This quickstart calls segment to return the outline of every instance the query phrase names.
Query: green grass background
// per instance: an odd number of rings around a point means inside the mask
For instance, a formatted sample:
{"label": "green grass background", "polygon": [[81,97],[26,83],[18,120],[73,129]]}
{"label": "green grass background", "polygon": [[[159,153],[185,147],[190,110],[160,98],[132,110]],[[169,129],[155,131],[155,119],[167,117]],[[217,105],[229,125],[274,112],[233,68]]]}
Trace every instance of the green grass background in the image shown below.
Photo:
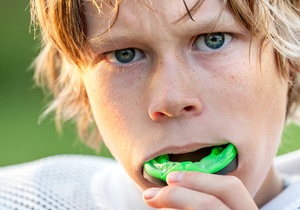
{"label": "green grass background", "polygon": [[[58,134],[55,129],[53,117],[51,117],[39,124],[38,119],[46,105],[46,102],[40,90],[34,87],[32,79],[33,72],[29,67],[38,51],[38,42],[33,40],[33,34],[29,34],[29,28],[30,18],[28,6],[29,1],[18,1],[0,0],[0,25],[1,29],[0,38],[0,166],[20,163],[56,154],[70,154],[109,155],[105,150],[104,153],[98,154],[81,143],[72,125],[66,125],[62,134]],[[299,127],[293,124],[286,129],[283,136],[283,145],[278,153],[280,154],[291,151],[300,147],[300,131]]]}

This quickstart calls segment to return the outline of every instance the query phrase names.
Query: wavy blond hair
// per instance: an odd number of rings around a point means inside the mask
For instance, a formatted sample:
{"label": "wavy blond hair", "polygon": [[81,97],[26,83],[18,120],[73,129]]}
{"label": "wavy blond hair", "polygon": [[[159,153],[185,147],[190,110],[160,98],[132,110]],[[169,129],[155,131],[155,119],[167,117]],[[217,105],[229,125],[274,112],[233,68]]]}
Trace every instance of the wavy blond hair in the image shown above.
{"label": "wavy blond hair", "polygon": [[[85,29],[85,17],[83,7],[83,2],[79,0],[31,0],[31,12],[34,31],[38,31],[41,39],[41,51],[34,63],[35,72],[34,77],[37,85],[46,89],[54,98],[42,116],[55,112],[56,122],[59,128],[63,122],[71,120],[75,122],[77,126],[79,136],[88,145],[94,148],[98,149],[101,141],[101,136],[95,125],[86,91],[81,78],[84,69],[94,61],[89,45],[89,37],[86,36]],[[258,33],[262,34],[272,44],[275,49],[282,76],[290,81],[289,99],[287,106],[287,116],[292,116],[299,103],[299,96],[300,90],[299,86],[298,75],[300,64],[300,0],[224,0],[224,7],[228,4],[237,20],[253,34]],[[101,11],[101,3],[105,2],[110,5],[115,13],[115,21],[117,17],[119,5],[119,0],[101,1],[89,0]],[[204,0],[200,0],[191,8],[187,9],[187,13],[183,18],[191,18]]]}

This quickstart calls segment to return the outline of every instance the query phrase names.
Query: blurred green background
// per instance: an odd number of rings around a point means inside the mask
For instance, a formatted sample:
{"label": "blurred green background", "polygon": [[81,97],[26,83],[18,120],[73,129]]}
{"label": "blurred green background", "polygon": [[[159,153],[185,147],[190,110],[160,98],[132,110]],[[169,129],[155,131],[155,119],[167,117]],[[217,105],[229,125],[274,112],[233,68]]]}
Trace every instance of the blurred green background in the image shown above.
{"label": "blurred green background", "polygon": [[[16,1],[0,0],[0,25],[1,29],[0,38],[0,103],[1,107],[0,112],[0,166],[20,163],[56,154],[71,154],[107,155],[107,152],[97,154],[92,150],[82,144],[76,134],[75,129],[70,125],[65,126],[63,133],[58,134],[55,129],[53,116],[48,118],[40,124],[38,124],[38,118],[47,104],[42,94],[42,91],[34,87],[32,79],[33,72],[29,67],[38,51],[38,42],[33,40],[33,34],[29,32],[30,15],[28,5],[29,1]],[[278,153],[281,154],[295,149],[300,148],[300,133],[299,128],[295,125],[291,125],[285,131],[283,137],[283,146]]]}
{"label": "blurred green background", "polygon": [[77,136],[75,130],[72,125],[67,125],[61,134],[57,134],[54,122],[54,118],[52,115],[39,124],[37,120],[47,104],[45,99],[42,94],[42,91],[34,86],[32,78],[33,72],[29,67],[38,51],[38,41],[33,39],[33,33],[29,33],[30,17],[28,5],[30,1],[16,1],[0,0],[0,26],[1,30],[0,37],[0,114],[0,166],[24,162],[55,154],[64,154],[69,153],[99,155],[94,151],[83,145]]}

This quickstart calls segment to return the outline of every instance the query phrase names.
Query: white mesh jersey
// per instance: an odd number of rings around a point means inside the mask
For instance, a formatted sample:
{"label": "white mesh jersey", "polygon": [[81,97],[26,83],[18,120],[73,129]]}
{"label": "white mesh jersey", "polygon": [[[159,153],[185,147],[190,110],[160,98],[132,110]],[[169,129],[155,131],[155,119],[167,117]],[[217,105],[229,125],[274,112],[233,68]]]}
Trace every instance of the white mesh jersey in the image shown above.
{"label": "white mesh jersey", "polygon": [[151,209],[143,203],[141,193],[117,163],[111,159],[99,157],[75,155],[63,155],[61,156],[55,156],[19,165],[4,167],[0,169],[0,210],[103,210],[146,210]]}
{"label": "white mesh jersey", "polygon": [[[140,190],[133,183],[124,171],[121,166],[111,159],[99,157],[78,155],[61,155],[42,159],[28,163],[5,167],[0,168],[0,210],[148,210],[152,209],[144,204]],[[300,209],[300,181],[292,181],[292,183],[280,194],[263,207],[261,210],[275,210],[279,209],[292,210]],[[281,172],[285,173],[298,179],[300,172],[300,151],[284,156],[277,158],[276,164]]]}
{"label": "white mesh jersey", "polygon": [[267,204],[260,209],[263,210],[300,210],[300,150],[277,157],[275,160],[275,164],[277,168],[280,172],[284,174],[283,178],[284,177],[288,185],[284,190]]}

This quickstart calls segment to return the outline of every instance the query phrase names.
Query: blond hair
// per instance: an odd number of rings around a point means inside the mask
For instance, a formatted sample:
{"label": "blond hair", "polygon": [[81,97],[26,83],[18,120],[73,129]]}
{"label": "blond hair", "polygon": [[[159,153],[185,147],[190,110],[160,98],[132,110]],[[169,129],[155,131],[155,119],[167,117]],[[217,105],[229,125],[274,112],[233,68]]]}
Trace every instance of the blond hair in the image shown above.
{"label": "blond hair", "polygon": [[[34,30],[37,30],[39,25],[42,42],[42,49],[35,61],[35,80],[38,85],[47,89],[53,96],[53,100],[49,105],[43,116],[51,112],[55,111],[57,125],[60,126],[64,121],[72,120],[76,123],[79,135],[86,143],[94,148],[98,148],[101,141],[101,137],[95,125],[85,88],[81,79],[81,75],[85,67],[93,62],[93,58],[89,46],[89,39],[86,35],[85,31],[83,2],[79,0],[31,0],[31,12]],[[236,19],[252,33],[260,33],[272,44],[276,52],[278,61],[282,76],[290,81],[290,85],[289,98],[287,106],[287,115],[292,115],[299,104],[299,95],[300,91],[299,84],[297,77],[300,65],[300,4],[298,0],[262,0],[258,1],[252,0],[224,0],[224,5],[229,4]],[[188,11],[186,16],[191,17],[204,0],[200,0]],[[114,18],[117,18],[119,4],[119,0],[113,2],[109,2],[116,14]],[[100,11],[101,9],[94,0],[90,0]]]}

